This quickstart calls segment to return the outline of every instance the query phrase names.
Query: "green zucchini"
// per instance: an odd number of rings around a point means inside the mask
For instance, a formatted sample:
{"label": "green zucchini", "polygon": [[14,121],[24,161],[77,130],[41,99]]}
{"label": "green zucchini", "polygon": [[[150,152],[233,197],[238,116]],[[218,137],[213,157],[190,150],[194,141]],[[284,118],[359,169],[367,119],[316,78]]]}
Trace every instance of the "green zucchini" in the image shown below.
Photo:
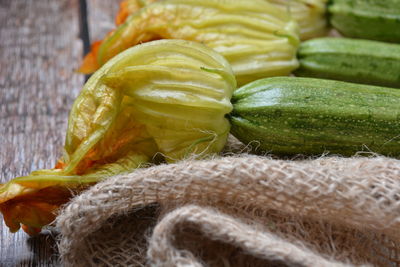
{"label": "green zucchini", "polygon": [[359,38],[385,41],[392,42],[400,42],[400,0],[332,0],[328,10],[330,14],[330,24],[345,36]]}
{"label": "green zucchini", "polygon": [[300,76],[322,78],[332,79],[359,83],[392,87],[400,88],[400,45],[367,40],[342,38],[318,38],[302,43],[298,52],[298,56],[300,63],[300,68],[295,72],[296,76]]}
{"label": "green zucchini", "polygon": [[381,154],[396,157],[400,155],[400,90],[390,88],[356,84],[338,81],[309,78],[283,77],[273,77],[259,80],[246,85],[235,91],[232,99],[234,108],[230,115],[231,133],[237,138],[246,144],[255,141],[253,147],[258,147],[260,152],[270,152],[276,155],[318,155],[327,153],[350,156],[359,151],[375,152]]}

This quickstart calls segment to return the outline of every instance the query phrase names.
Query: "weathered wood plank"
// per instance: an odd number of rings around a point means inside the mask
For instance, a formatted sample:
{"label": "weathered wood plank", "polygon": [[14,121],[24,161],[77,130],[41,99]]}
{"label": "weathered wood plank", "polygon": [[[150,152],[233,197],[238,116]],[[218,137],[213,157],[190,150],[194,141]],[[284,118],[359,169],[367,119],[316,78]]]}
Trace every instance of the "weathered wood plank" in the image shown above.
{"label": "weathered wood plank", "polygon": [[[74,72],[82,56],[82,44],[79,38],[79,0],[0,0],[0,7],[0,181],[4,183],[14,177],[27,174],[33,170],[53,167],[56,160],[61,154],[67,120],[68,112],[73,101],[82,86],[84,77]],[[1,219],[0,224],[0,266],[51,266],[56,265],[57,259],[54,249],[55,244],[51,235],[41,235],[35,238],[30,238],[21,231],[12,235]]]}
{"label": "weathered wood plank", "polygon": [[88,20],[90,36],[91,42],[103,39],[106,33],[107,33],[116,27],[114,21],[119,8],[119,3],[123,1],[121,0],[106,1],[102,0],[87,0],[88,12]]}

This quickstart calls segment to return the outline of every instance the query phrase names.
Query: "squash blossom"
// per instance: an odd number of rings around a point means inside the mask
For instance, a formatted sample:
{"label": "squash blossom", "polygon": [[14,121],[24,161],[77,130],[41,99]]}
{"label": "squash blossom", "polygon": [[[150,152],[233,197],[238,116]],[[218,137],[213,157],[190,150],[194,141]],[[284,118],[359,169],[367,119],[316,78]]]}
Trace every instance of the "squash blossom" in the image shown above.
{"label": "squash blossom", "polygon": [[[293,19],[299,24],[301,40],[306,40],[308,39],[326,35],[328,31],[326,13],[327,0],[264,0],[280,8],[281,8],[283,13],[288,10]],[[134,13],[143,7],[157,1],[158,0],[126,0],[121,2],[119,11],[116,17],[116,26],[124,23],[128,16]]]}
{"label": "squash blossom", "polygon": [[298,29],[297,23],[292,19],[286,9],[279,8],[263,0],[165,0],[152,3],[142,8],[137,5],[132,5],[132,10],[139,10],[129,16],[123,24],[109,34],[103,41],[97,42],[92,45],[92,50],[85,58],[80,70],[84,73],[90,73],[96,70],[121,51],[141,43],[157,39],[182,39],[200,42],[214,49],[226,58],[231,65],[239,86],[264,77],[288,75],[299,66],[296,57],[296,52],[299,44]]}
{"label": "squash blossom", "polygon": [[160,40],[136,46],[123,52],[108,62],[91,77],[74,103],[70,114],[66,136],[64,156],[58,161],[55,169],[35,171],[28,176],[16,178],[0,187],[0,209],[3,214],[5,222],[12,232],[17,231],[22,223],[26,232],[33,234],[54,220],[57,209],[71,197],[72,192],[81,190],[107,177],[120,173],[132,171],[144,163],[151,162],[156,154],[162,154],[169,163],[187,157],[203,157],[209,154],[219,152],[225,144],[231,126],[225,117],[232,109],[230,98],[237,85],[231,68],[226,60],[213,50],[199,43],[181,40]]}
{"label": "squash blossom", "polygon": [[327,8],[326,8],[328,0],[266,0],[273,4],[282,9],[288,9],[290,13],[293,18],[299,25],[300,32],[300,36],[301,40],[306,40],[312,38],[323,36],[327,35],[328,31],[327,23]]}

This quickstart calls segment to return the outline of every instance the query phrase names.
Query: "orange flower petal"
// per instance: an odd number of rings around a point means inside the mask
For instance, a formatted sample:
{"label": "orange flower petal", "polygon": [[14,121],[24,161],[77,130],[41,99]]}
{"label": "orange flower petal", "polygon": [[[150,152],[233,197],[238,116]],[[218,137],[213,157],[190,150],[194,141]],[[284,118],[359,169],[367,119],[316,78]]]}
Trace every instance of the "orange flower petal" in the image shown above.
{"label": "orange flower petal", "polygon": [[[122,1],[120,4],[120,8],[115,20],[116,25],[119,25],[125,22],[126,19],[131,13],[130,7],[134,5],[129,5],[130,0],[125,0],[127,1]],[[136,2],[136,0],[135,1],[132,1],[134,2]]]}
{"label": "orange flower petal", "polygon": [[103,41],[96,41],[98,42],[94,42],[91,46],[91,50],[84,58],[83,62],[78,70],[78,72],[85,74],[90,74],[94,72],[100,67],[97,61],[97,56],[99,48],[102,42]]}
{"label": "orange flower petal", "polygon": [[4,220],[6,224],[10,229],[11,232],[15,232],[19,230],[21,224],[25,225],[23,228],[25,232],[31,235],[39,233],[42,227],[51,223],[55,218],[57,209],[68,201],[72,195],[71,191],[65,188],[56,186],[58,187],[50,187],[39,190],[33,193],[14,198],[10,200],[0,204],[0,210],[3,214]]}
{"label": "orange flower petal", "polygon": [[119,11],[116,17],[115,22],[117,26],[124,23],[129,15],[130,15],[136,12],[143,7],[152,3],[159,0],[145,0],[147,1],[139,0],[126,0],[121,2]]}

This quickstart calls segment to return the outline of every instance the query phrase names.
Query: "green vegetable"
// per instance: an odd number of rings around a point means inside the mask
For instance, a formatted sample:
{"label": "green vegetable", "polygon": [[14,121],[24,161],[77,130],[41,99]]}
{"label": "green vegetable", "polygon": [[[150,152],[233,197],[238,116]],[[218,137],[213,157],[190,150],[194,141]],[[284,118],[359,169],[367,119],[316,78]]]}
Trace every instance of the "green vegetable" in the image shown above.
{"label": "green vegetable", "polygon": [[356,39],[338,38],[320,38],[307,41],[301,44],[298,54],[300,64],[300,68],[294,73],[298,76],[314,77],[332,79],[367,84],[394,87],[400,87],[400,45],[374,41]]}
{"label": "green vegetable", "polygon": [[400,0],[332,0],[332,2],[328,9],[330,14],[330,22],[333,26],[335,28],[345,36],[358,38],[369,39],[393,42],[400,42]]}
{"label": "green vegetable", "polygon": [[254,146],[258,145],[261,151],[281,155],[294,155],[298,154],[315,155],[329,152],[348,156],[360,151],[370,151],[394,157],[400,156],[400,90],[389,88],[310,78],[277,77],[259,80],[249,84],[235,91],[233,98],[234,109],[230,117],[232,126],[231,133],[244,143],[255,141]]}

